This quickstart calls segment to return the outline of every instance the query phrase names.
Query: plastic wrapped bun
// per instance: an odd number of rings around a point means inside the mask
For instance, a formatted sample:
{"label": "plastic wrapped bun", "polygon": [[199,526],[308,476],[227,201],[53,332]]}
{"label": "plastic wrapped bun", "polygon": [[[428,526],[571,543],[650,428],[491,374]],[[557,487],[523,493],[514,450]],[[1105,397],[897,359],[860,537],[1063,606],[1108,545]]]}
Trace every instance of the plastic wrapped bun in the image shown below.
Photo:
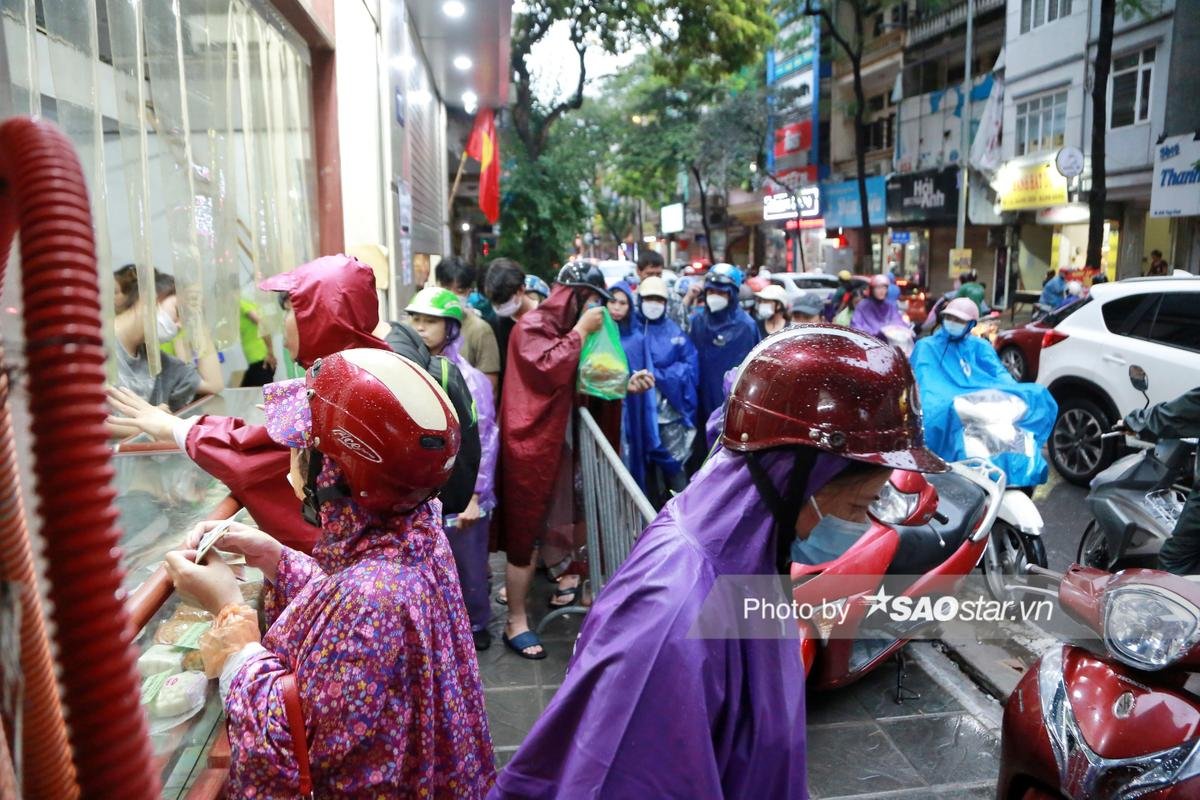
{"label": "plastic wrapped bun", "polygon": [[183,721],[204,707],[208,686],[208,680],[203,672],[186,671],[170,676],[159,690],[154,700],[151,713],[156,718],[176,724]]}
{"label": "plastic wrapped bun", "polygon": [[155,644],[150,647],[138,658],[137,665],[143,679],[162,672],[177,673],[183,670],[184,651],[170,646]]}

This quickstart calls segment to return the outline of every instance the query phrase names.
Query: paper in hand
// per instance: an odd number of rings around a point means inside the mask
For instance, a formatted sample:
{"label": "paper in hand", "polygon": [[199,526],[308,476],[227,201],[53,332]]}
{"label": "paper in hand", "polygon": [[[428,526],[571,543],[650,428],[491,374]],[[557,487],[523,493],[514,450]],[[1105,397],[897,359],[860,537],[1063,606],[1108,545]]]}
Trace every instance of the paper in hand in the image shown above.
{"label": "paper in hand", "polygon": [[196,552],[195,563],[202,563],[205,556],[214,546],[231,524],[231,520],[224,520],[211,530],[205,534],[198,546]]}

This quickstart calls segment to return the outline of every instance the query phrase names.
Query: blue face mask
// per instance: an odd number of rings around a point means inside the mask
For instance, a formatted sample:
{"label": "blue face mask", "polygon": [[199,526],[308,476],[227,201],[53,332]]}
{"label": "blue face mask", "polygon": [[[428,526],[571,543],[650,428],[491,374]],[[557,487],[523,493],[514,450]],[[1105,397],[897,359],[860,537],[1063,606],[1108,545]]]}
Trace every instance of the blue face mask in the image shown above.
{"label": "blue face mask", "polygon": [[947,319],[942,322],[943,326],[950,338],[956,340],[962,339],[966,334],[968,330],[968,324],[960,321]]}
{"label": "blue face mask", "polygon": [[597,308],[603,306],[604,304],[603,302],[596,300],[590,300],[586,305],[586,309],[589,310],[593,308]]}

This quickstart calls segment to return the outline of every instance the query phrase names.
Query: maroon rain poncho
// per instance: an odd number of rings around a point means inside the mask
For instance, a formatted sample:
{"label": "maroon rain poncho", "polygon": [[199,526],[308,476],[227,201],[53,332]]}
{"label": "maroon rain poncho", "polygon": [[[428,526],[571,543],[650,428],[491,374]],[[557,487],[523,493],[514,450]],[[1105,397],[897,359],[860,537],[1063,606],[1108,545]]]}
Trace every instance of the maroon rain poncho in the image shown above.
{"label": "maroon rain poncho", "polygon": [[498,473],[499,505],[498,523],[499,545],[513,566],[529,566],[535,543],[546,536],[551,502],[564,475],[569,482],[571,472],[563,469],[568,425],[576,397],[576,379],[583,339],[573,328],[580,313],[574,289],[556,284],[547,300],[521,317],[510,335],[500,411],[501,455]]}
{"label": "maroon rain poncho", "polygon": [[[205,415],[192,426],[186,438],[186,453],[204,470],[227,485],[232,496],[247,509],[259,527],[289,547],[309,553],[321,530],[303,522],[299,503],[286,479],[290,464],[290,449],[271,440],[264,426],[248,424],[242,419]],[[325,256],[262,282],[262,290],[287,292],[295,313],[299,339],[298,363],[307,368],[315,359],[350,348],[392,349],[371,333],[378,324],[378,307],[373,270],[347,255]]]}

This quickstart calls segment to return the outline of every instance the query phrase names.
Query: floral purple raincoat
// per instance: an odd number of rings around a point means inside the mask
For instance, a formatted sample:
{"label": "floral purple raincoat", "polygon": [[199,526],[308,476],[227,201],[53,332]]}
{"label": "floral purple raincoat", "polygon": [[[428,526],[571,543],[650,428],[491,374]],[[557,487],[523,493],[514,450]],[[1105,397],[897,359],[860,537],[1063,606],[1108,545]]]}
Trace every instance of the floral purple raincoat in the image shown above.
{"label": "floral purple raincoat", "polygon": [[[285,547],[279,562],[275,584],[265,594],[269,626],[262,643],[267,650],[251,657],[233,676],[226,705],[232,756],[228,797],[298,797],[298,771],[279,678],[294,672],[304,712],[312,774],[317,797],[476,798],[483,796],[494,781],[493,754],[477,662],[454,565],[442,527],[439,501],[429,501],[410,513],[386,518],[366,512],[348,499],[336,499],[321,505],[322,536],[310,557]],[[317,486],[330,487],[340,478],[340,470],[327,460]]]}

